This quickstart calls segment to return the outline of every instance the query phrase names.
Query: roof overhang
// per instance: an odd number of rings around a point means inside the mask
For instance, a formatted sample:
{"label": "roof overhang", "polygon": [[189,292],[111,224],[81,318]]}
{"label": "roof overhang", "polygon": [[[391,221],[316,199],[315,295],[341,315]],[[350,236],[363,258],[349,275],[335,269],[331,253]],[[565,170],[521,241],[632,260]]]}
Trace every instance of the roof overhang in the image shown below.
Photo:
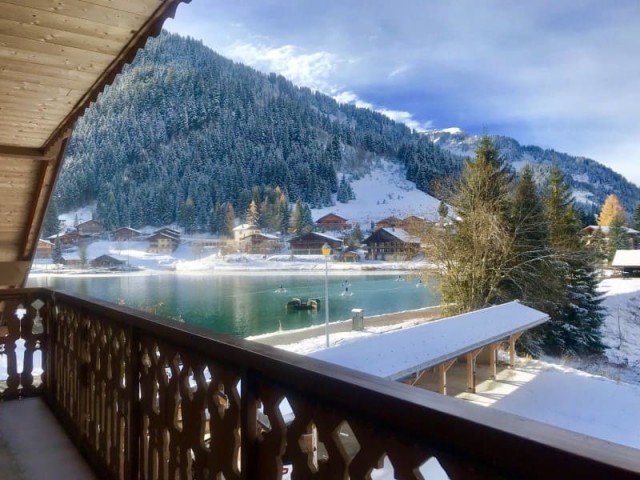
{"label": "roof overhang", "polygon": [[149,37],[158,35],[166,18],[173,16],[178,5],[191,0],[0,0],[0,199],[0,288],[23,286],[34,254],[44,214],[61,166],[66,143],[78,118],[144,45]]}

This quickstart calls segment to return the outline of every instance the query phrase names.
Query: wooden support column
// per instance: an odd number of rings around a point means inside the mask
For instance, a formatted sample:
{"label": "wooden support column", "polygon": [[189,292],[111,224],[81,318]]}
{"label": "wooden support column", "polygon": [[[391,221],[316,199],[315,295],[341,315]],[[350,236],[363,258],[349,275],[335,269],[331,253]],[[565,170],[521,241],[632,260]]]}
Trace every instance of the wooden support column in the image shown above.
{"label": "wooden support column", "polygon": [[451,366],[455,363],[456,359],[451,360],[447,361],[436,366],[436,368],[438,375],[438,390],[440,394],[446,395],[446,373]]}
{"label": "wooden support column", "polygon": [[525,332],[521,332],[514,334],[509,337],[509,345],[510,363],[510,367],[513,368],[515,367],[516,360],[515,343],[522,335]]}
{"label": "wooden support column", "polygon": [[467,391],[472,393],[476,393],[476,357],[483,351],[483,347],[466,354],[467,374]]}
{"label": "wooden support column", "polygon": [[497,376],[497,352],[499,343],[493,343],[488,346],[489,356],[489,367],[490,377],[495,380]]}
{"label": "wooden support column", "polygon": [[407,384],[413,386],[422,379],[425,374],[426,374],[428,370],[423,370],[419,372],[418,371],[415,375],[415,378],[411,379],[408,380]]}

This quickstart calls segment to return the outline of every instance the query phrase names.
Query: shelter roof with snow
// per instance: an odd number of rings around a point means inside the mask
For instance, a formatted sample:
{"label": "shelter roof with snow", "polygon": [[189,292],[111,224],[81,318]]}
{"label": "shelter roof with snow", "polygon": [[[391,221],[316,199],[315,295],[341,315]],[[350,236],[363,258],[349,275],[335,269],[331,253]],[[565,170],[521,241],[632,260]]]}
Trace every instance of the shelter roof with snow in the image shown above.
{"label": "shelter roof with snow", "polygon": [[640,268],[640,250],[617,250],[612,261],[612,266],[619,267]]}
{"label": "shelter roof with snow", "polygon": [[414,327],[366,338],[316,352],[310,355],[315,358],[377,376],[396,380],[404,378],[499,341],[506,340],[511,336],[546,322],[549,318],[547,314],[516,302],[508,303],[434,321]]}

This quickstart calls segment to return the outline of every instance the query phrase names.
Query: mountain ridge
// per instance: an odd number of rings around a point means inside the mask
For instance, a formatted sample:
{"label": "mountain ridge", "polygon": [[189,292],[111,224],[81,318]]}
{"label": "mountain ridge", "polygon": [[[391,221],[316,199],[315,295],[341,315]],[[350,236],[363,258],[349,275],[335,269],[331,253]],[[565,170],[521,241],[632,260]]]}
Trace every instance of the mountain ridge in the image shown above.
{"label": "mountain ridge", "polygon": [[[593,159],[560,152],[550,148],[546,149],[533,145],[522,145],[514,138],[501,135],[491,135],[504,158],[518,171],[528,164],[543,176],[553,164],[561,168],[577,202],[588,212],[597,214],[609,194],[617,194],[629,215],[640,200],[640,188],[620,174]],[[428,130],[423,134],[440,147],[462,157],[472,157],[481,136],[469,134],[458,128]]]}

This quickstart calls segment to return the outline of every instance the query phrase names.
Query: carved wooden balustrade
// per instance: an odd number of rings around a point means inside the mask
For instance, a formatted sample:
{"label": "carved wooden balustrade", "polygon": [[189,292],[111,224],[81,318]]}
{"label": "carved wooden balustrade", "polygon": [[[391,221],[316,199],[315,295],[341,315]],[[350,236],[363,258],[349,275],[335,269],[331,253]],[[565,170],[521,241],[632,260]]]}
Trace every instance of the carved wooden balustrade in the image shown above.
{"label": "carved wooden balustrade", "polygon": [[0,400],[42,394],[73,440],[101,476],[116,479],[278,479],[285,463],[295,478],[367,478],[386,458],[398,479],[422,478],[420,468],[433,457],[451,478],[636,478],[640,471],[637,451],[390,381],[376,378],[237,338],[220,335],[127,308],[44,289],[0,291],[0,371],[4,361],[6,375],[0,378]]}

